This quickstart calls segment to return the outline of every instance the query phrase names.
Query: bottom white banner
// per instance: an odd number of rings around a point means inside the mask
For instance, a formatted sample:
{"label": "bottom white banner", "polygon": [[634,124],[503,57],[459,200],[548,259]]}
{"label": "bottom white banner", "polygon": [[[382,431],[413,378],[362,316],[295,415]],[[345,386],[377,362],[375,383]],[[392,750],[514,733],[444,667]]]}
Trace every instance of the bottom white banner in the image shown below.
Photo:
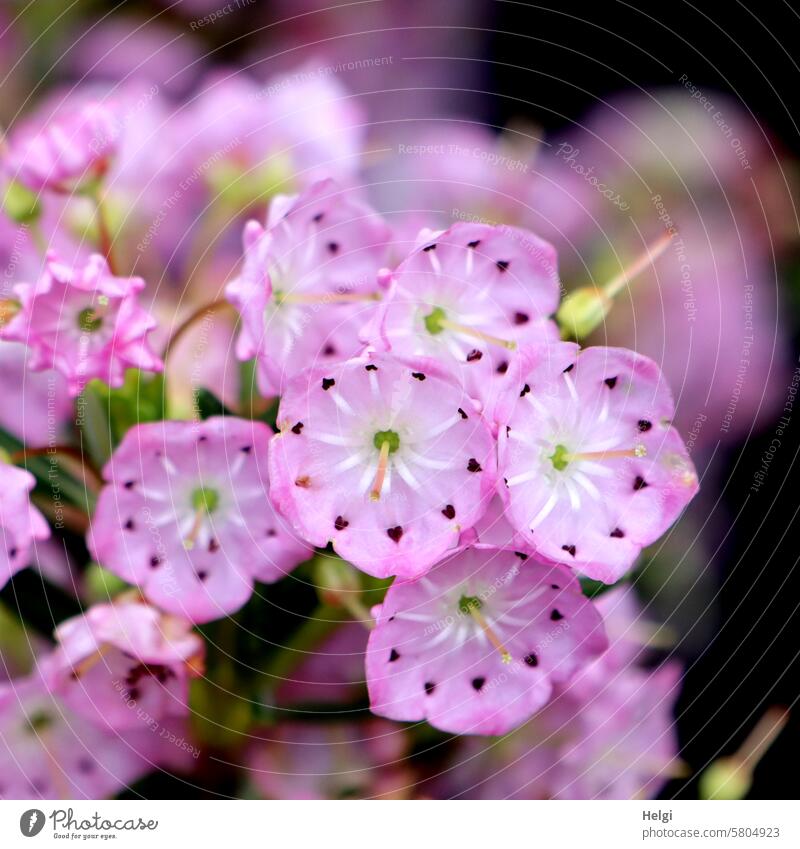
{"label": "bottom white banner", "polygon": [[800,817],[797,803],[788,801],[702,802],[685,801],[649,802],[489,802],[393,801],[282,802],[210,800],[196,801],[151,801],[49,802],[39,801],[0,802],[0,847],[33,846],[54,841],[101,841],[121,846],[176,847],[179,841],[197,841],[203,848],[218,840],[232,847],[287,845],[358,849],[364,847],[428,849],[438,843],[460,849],[558,846],[565,847],[588,846],[595,849],[641,846],[800,847]]}

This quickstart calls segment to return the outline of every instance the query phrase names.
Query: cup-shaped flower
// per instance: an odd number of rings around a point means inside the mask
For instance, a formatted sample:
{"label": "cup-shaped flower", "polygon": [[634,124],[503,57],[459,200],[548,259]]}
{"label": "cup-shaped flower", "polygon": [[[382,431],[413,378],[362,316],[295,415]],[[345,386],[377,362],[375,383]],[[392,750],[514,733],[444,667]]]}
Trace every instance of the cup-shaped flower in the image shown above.
{"label": "cup-shaped flower", "polygon": [[247,223],[244,233],[244,264],[240,275],[225,289],[228,298],[242,314],[242,327],[236,349],[240,359],[258,358],[260,389],[267,395],[280,394],[283,384],[307,367],[356,355],[363,347],[358,334],[376,308],[378,273],[387,260],[389,229],[372,209],[329,179],[315,184],[301,195],[274,199],[266,229],[254,220]]}
{"label": "cup-shaped flower", "polygon": [[521,343],[540,343],[557,338],[557,330],[550,318],[558,305],[559,293],[556,252],[552,246],[529,231],[506,226],[460,223],[439,234],[428,234],[392,274],[391,296],[380,308],[380,319],[375,322],[371,341],[378,345],[384,342],[396,354],[435,357],[452,369],[475,397],[488,408],[505,384],[510,358]]}
{"label": "cup-shaped flower", "polygon": [[155,372],[162,371],[163,363],[150,347],[147,336],[156,326],[155,318],[139,305],[137,296],[145,286],[145,281],[137,277],[124,278],[112,275],[105,257],[94,253],[79,267],[69,266],[50,253],[43,274],[35,284],[18,284],[14,289],[22,306],[0,333],[1,338],[26,344],[30,352],[29,365],[33,370],[56,369],[67,379],[70,394],[77,397],[90,379],[99,378],[114,388],[123,385],[126,367]]}
{"label": "cup-shaped flower", "polygon": [[105,174],[117,149],[121,132],[121,123],[109,107],[99,102],[89,102],[65,110],[42,125],[39,119],[35,124],[23,126],[11,134],[8,154],[5,160],[5,171],[12,177],[35,191],[46,189],[67,193],[91,186]]}
{"label": "cup-shaped flower", "polygon": [[684,443],[671,423],[674,412],[672,397],[655,362],[624,349],[598,347],[579,351],[576,345],[561,343],[527,350],[521,354],[510,377],[512,384],[496,412],[499,425],[499,469],[504,481],[499,488],[506,501],[509,521],[542,558],[569,564],[586,575],[611,584],[629,569],[643,547],[652,543],[667,530],[698,490],[698,479]]}
{"label": "cup-shaped flower", "polygon": [[270,506],[266,458],[270,431],[265,424],[229,417],[215,417],[199,423],[171,421],[139,425],[129,431],[103,471],[107,484],[100,494],[88,537],[89,549],[98,562],[128,582],[138,585],[150,602],[194,622],[205,622],[235,612],[250,598],[255,580],[276,582],[309,555],[309,549],[295,538]]}
{"label": "cup-shaped flower", "polygon": [[17,572],[31,563],[31,549],[36,540],[47,539],[50,535],[50,529],[43,516],[30,502],[30,493],[35,485],[35,479],[30,473],[13,465],[0,463],[0,479],[2,483],[0,490],[0,588]]}
{"label": "cup-shaped flower", "polygon": [[188,681],[202,672],[205,647],[201,637],[194,633],[187,621],[135,600],[120,600],[110,604],[95,605],[83,614],[61,623],[54,632],[58,645],[46,672],[49,687],[71,709],[97,724],[114,729],[135,728],[141,726],[143,714],[159,722],[168,716],[188,716]]}
{"label": "cup-shaped flower", "polygon": [[271,495],[276,506],[301,536],[318,547],[331,543],[338,554],[372,576],[419,577],[457,543],[461,530],[472,526],[487,508],[496,479],[495,443],[489,427],[458,383],[432,361],[375,354],[304,372],[288,385],[278,412],[279,433],[273,438],[270,450]]}
{"label": "cup-shaped flower", "polygon": [[465,734],[504,734],[524,722],[549,701],[555,683],[564,683],[608,646],[601,618],[590,601],[583,596],[578,581],[568,568],[520,558],[514,551],[466,548],[441,563],[419,580],[393,584],[377,612],[377,620],[368,642],[366,669],[372,711],[388,718],[406,721],[426,720],[444,731]]}

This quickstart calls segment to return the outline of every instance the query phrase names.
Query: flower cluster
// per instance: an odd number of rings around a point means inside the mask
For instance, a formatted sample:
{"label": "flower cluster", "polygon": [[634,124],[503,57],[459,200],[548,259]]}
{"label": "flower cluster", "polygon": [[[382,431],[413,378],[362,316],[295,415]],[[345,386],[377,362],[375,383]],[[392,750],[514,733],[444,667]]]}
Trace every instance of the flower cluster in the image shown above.
{"label": "flower cluster", "polygon": [[[677,675],[672,664],[647,672],[638,662],[640,643],[619,636],[619,618],[636,618],[618,589],[589,598],[583,580],[615,585],[633,569],[641,552],[668,531],[698,490],[697,473],[673,421],[674,400],[656,362],[627,349],[564,342],[557,250],[525,227],[490,223],[417,221],[418,232],[377,212],[355,180],[359,116],[338,102],[334,84],[302,85],[318,117],[292,120],[292,98],[279,89],[266,130],[259,120],[260,95],[248,85],[209,80],[190,109],[165,130],[173,147],[185,133],[195,176],[174,199],[193,207],[215,192],[235,227],[210,252],[243,243],[239,264],[222,285],[215,266],[189,319],[173,332],[155,317],[180,308],[174,292],[149,276],[151,303],[144,307],[144,271],[161,262],[171,275],[196,259],[183,245],[156,261],[165,235],[155,223],[139,243],[140,260],[130,261],[129,222],[106,217],[147,166],[130,148],[132,128],[94,101],[66,107],[53,120],[9,135],[6,175],[62,205],[70,195],[93,208],[80,235],[94,243],[44,251],[0,303],[0,356],[25,376],[19,354],[54,387],[41,403],[58,410],[56,380],[78,404],[75,425],[60,414],[44,433],[18,415],[6,441],[29,438],[2,466],[0,583],[34,561],[33,545],[51,530],[29,498],[35,486],[70,548],[92,557],[72,583],[85,610],[57,624],[54,648],[41,648],[27,674],[0,684],[0,796],[107,796],[145,773],[149,764],[183,767],[197,737],[217,749],[245,733],[262,736],[244,752],[255,784],[268,797],[405,796],[413,778],[404,723],[426,723],[450,735],[506,736],[500,746],[543,772],[531,795],[580,797],[648,793],[674,765],[674,742],[665,729]],[[235,391],[192,385],[192,411],[181,409],[176,340],[209,315],[205,346],[193,363],[206,374],[232,371],[214,321],[237,312]],[[366,697],[375,719],[308,726],[300,720],[265,722],[296,703],[348,704]],[[274,180],[284,142],[293,153],[301,178]],[[279,780],[310,758],[318,780]],[[233,637],[223,624],[240,626],[248,638]],[[330,116],[329,149],[319,139]]]}

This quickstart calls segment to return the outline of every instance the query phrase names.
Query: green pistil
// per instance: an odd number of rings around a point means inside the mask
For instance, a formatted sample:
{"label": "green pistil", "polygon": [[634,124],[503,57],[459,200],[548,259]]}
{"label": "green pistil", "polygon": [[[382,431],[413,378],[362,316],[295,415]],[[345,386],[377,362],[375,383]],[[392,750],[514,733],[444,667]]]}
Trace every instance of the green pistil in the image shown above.
{"label": "green pistil", "polygon": [[35,713],[28,718],[29,725],[32,730],[37,733],[40,733],[48,728],[52,723],[52,717],[47,713],[42,711]]}
{"label": "green pistil", "polygon": [[465,615],[470,615],[473,610],[477,611],[481,609],[482,603],[478,597],[474,596],[462,596],[459,601],[458,606],[461,613]]}
{"label": "green pistil", "polygon": [[83,332],[92,333],[97,331],[103,324],[102,316],[98,316],[93,308],[89,307],[84,309],[79,313],[77,322],[79,329]]}
{"label": "green pistil", "polygon": [[565,470],[569,463],[569,450],[562,444],[557,444],[553,453],[549,458],[552,462],[555,469],[559,471]]}
{"label": "green pistil", "polygon": [[199,487],[193,491],[191,499],[193,508],[197,511],[204,511],[209,514],[213,513],[219,505],[219,495],[217,491],[211,488]]}
{"label": "green pistil", "polygon": [[375,434],[373,442],[375,447],[380,451],[384,443],[388,443],[389,448],[388,449],[390,454],[395,452],[399,449],[400,443],[400,439],[398,434],[391,430],[380,431]]}
{"label": "green pistil", "polygon": [[436,307],[429,315],[424,318],[424,323],[429,333],[433,335],[443,332],[444,328],[441,323],[446,317],[445,311],[438,307]]}

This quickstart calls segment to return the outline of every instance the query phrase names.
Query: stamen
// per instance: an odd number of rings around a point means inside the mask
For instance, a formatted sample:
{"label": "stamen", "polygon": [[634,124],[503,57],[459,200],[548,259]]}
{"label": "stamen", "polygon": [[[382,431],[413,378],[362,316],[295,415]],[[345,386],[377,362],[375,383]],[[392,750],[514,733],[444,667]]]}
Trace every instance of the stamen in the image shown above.
{"label": "stamen", "polygon": [[604,450],[584,452],[571,452],[562,444],[558,444],[549,458],[556,470],[561,471],[565,470],[569,463],[576,460],[585,461],[607,460],[631,457],[642,458],[647,455],[646,447],[642,444],[638,444],[633,449]]}
{"label": "stamen", "polygon": [[389,439],[384,439],[381,444],[377,470],[372,489],[369,496],[371,501],[378,501],[385,478],[391,445]]}
{"label": "stamen", "polygon": [[439,324],[444,328],[502,347],[508,350],[515,350],[517,346],[516,342],[510,340],[506,340],[460,323],[452,321],[446,318],[439,318]]}
{"label": "stamen", "polygon": [[21,307],[20,303],[11,299],[0,299],[0,327],[2,327],[10,321],[14,317]]}
{"label": "stamen", "polygon": [[219,503],[219,494],[215,489],[199,487],[192,494],[191,501],[195,511],[192,525],[188,535],[183,541],[185,550],[191,550],[194,546],[205,519],[208,516],[216,509]]}
{"label": "stamen", "polygon": [[615,297],[623,288],[626,284],[655,262],[658,257],[665,251],[671,242],[676,232],[673,228],[664,233],[651,245],[646,248],[628,267],[624,269],[616,276],[602,286],[603,293],[609,298]]}
{"label": "stamen", "polygon": [[468,613],[483,631],[494,648],[500,653],[503,664],[510,664],[512,659],[511,655],[502,642],[493,630],[480,610],[482,603],[479,598],[472,596],[470,597],[462,596],[459,602],[459,608],[462,613]]}
{"label": "stamen", "polygon": [[276,290],[273,295],[278,304],[286,303],[293,304],[318,304],[375,301],[380,300],[380,293],[326,293],[322,294],[304,293],[284,293]]}

